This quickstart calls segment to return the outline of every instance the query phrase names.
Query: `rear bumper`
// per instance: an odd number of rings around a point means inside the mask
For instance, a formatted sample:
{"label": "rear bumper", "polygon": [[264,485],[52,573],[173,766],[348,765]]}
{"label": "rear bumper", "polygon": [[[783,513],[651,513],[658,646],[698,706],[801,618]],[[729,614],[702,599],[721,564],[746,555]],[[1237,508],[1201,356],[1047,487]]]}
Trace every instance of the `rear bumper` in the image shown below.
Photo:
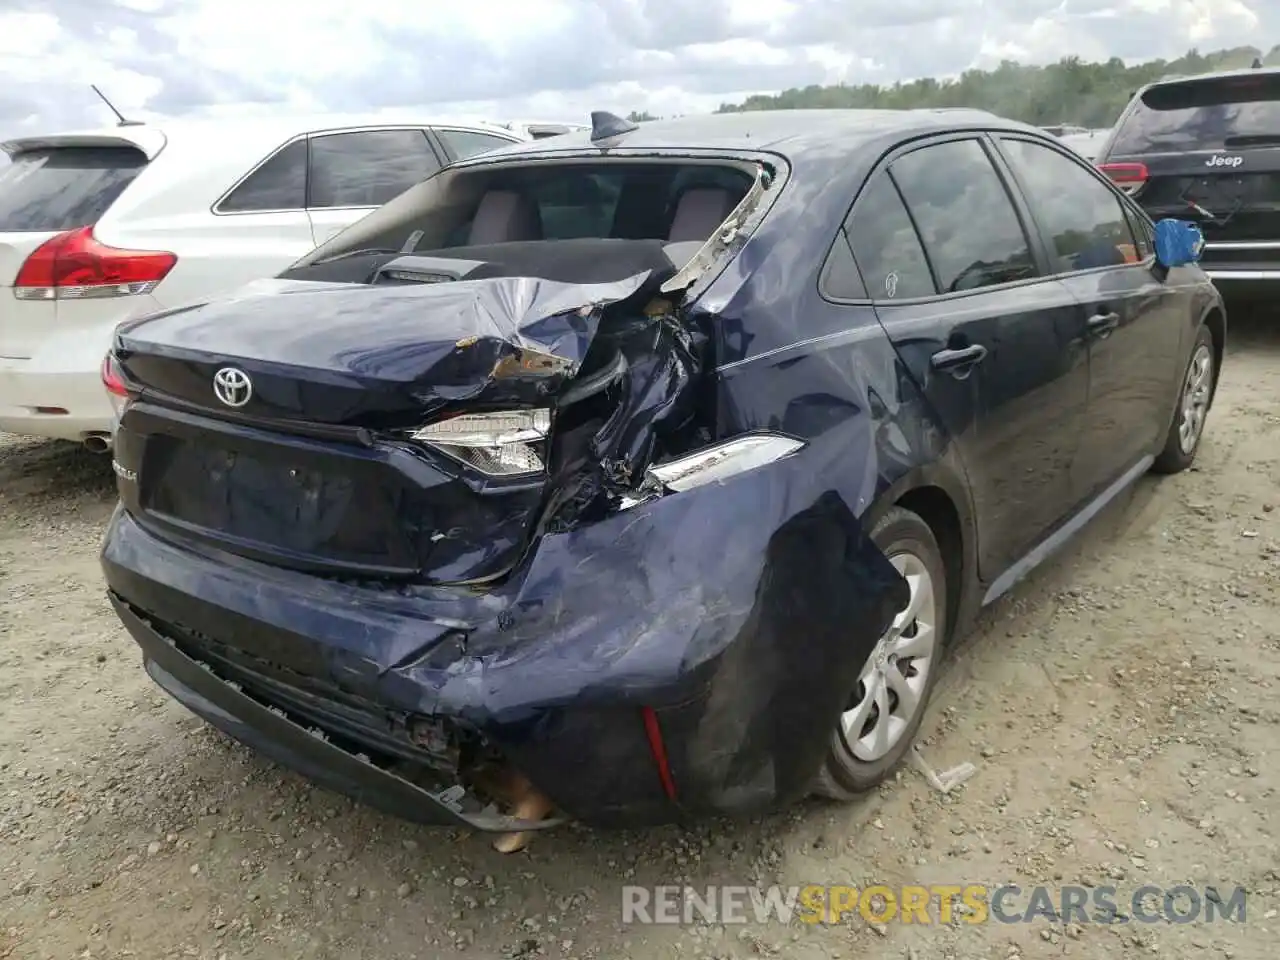
{"label": "rear bumper", "polygon": [[298,772],[322,786],[406,820],[433,825],[463,825],[485,830],[513,830],[538,829],[556,825],[554,820],[531,823],[486,812],[458,789],[431,791],[413,783],[313,734],[303,727],[223,680],[202,663],[183,653],[114,594],[110,599],[122,622],[141,648],[148,676],[177,701],[216,728],[272,760]]}
{"label": "rear bumper", "polygon": [[1206,268],[1205,272],[1225,298],[1240,300],[1268,300],[1280,298],[1280,269],[1272,270],[1235,270],[1212,268]]}
{"label": "rear bumper", "polygon": [[1229,242],[1207,243],[1201,265],[1204,271],[1226,297],[1257,299],[1275,297],[1280,287],[1280,242]]}
{"label": "rear bumper", "polygon": [[126,318],[160,308],[152,296],[102,300],[58,301],[56,313],[47,303],[48,329],[36,344],[25,344],[21,358],[0,357],[0,431],[24,435],[78,441],[91,434],[112,432],[114,411],[101,380],[101,366],[116,326]]}
{"label": "rear bumper", "polygon": [[[545,537],[516,580],[487,596],[437,588],[371,589],[259,564],[160,539],[120,508],[110,522],[102,554],[104,572],[121,618],[139,642],[152,677],[180,701],[227,733],[328,787],[410,819],[506,831],[511,823],[484,815],[469,795],[470,812],[450,807],[457,780],[424,790],[385,769],[404,748],[403,727],[422,720],[441,723],[485,743],[542,790],[570,817],[600,825],[649,825],[699,814],[757,812],[806,794],[862,663],[905,598],[905,583],[865,535],[842,499],[832,494],[807,495],[820,485],[801,456],[712,488],[666,497],[573,532]],[[656,719],[671,777],[662,778],[645,719]],[[360,709],[359,723],[329,723],[354,702]],[[330,734],[328,743],[306,731],[313,726]]]}
{"label": "rear bumper", "polygon": [[0,360],[0,431],[22,435],[78,441],[90,434],[111,432],[114,412],[101,380],[101,355],[91,370],[60,372],[34,369],[30,360]]}

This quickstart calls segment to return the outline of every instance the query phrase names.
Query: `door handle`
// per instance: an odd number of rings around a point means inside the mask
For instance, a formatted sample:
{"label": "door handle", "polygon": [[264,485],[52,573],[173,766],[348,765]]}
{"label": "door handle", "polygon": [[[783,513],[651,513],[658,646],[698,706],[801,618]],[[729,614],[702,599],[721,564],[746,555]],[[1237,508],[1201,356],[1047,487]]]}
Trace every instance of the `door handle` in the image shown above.
{"label": "door handle", "polygon": [[1117,328],[1120,322],[1120,314],[1113,312],[1096,314],[1090,317],[1087,322],[1087,327],[1090,333],[1100,336],[1105,336]]}
{"label": "door handle", "polygon": [[972,368],[981,362],[987,355],[987,348],[979,343],[970,346],[956,349],[945,349],[932,355],[931,363],[934,370],[948,372],[961,379],[968,375]]}

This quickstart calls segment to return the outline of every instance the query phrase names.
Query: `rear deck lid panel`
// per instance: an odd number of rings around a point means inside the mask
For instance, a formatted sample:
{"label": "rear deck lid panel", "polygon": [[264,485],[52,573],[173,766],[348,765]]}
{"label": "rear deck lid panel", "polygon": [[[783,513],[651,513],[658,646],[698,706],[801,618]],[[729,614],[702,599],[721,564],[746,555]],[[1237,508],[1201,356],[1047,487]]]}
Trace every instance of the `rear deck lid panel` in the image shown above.
{"label": "rear deck lid panel", "polygon": [[[117,330],[115,357],[139,396],[121,419],[116,452],[122,500],[141,521],[240,555],[286,567],[339,576],[408,578],[433,583],[471,582],[500,576],[515,565],[532,535],[549,479],[543,430],[530,442],[539,447],[542,466],[505,474],[481,471],[417,437],[430,424],[460,423],[455,414],[515,410],[539,411],[550,427],[557,393],[583,368],[605,309],[653,286],[645,273],[613,284],[570,284],[523,277],[392,286],[294,281],[259,282],[245,295],[129,322]],[[213,388],[216,373],[236,369],[252,386],[233,410]]]}
{"label": "rear deck lid panel", "polygon": [[593,340],[603,308],[641,291],[648,277],[641,275],[614,283],[582,285],[520,277],[380,287],[357,284],[276,281],[272,287],[257,285],[249,295],[174,310],[124,325],[117,333],[117,350],[127,376],[146,388],[212,410],[225,409],[213,391],[214,374],[228,365],[244,372],[252,382],[252,394],[237,412],[262,418],[381,428],[420,426],[423,418],[450,404],[543,404],[578,370]]}
{"label": "rear deck lid panel", "polygon": [[281,567],[354,578],[400,578],[449,583],[488,577],[506,571],[525,543],[541,499],[540,487],[513,484],[491,496],[479,495],[443,461],[403,445],[320,442],[228,425],[141,401],[128,408],[117,436],[116,462],[136,479],[119,484],[123,503],[144,525]]}

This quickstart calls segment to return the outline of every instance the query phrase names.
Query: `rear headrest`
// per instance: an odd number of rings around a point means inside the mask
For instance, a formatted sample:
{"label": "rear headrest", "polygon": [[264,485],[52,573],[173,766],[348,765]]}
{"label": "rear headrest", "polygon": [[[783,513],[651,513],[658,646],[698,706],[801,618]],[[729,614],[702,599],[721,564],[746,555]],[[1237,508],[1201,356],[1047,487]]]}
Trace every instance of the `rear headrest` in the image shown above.
{"label": "rear headrest", "polygon": [[687,190],[680,196],[667,238],[669,242],[697,240],[706,241],[736,205],[733,195],[727,190],[711,187],[699,187]]}
{"label": "rear headrest", "polygon": [[543,238],[538,208],[526,197],[514,191],[492,190],[483,195],[471,225],[468,245],[482,245],[496,243],[539,240]]}

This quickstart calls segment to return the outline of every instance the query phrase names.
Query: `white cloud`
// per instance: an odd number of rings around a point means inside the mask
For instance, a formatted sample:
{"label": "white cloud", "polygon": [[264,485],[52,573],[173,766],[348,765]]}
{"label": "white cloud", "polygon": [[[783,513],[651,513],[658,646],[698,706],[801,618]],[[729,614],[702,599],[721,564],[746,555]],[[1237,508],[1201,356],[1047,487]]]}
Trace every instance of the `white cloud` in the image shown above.
{"label": "white cloud", "polygon": [[1045,63],[1073,53],[1086,59],[1175,57],[1197,44],[1202,50],[1251,43],[1280,34],[1280,5],[1273,0],[472,0],[442,4],[397,0],[355,5],[345,0],[57,0],[7,0],[0,17],[0,134],[111,122],[111,116],[88,88],[94,82],[129,116],[148,118],[177,114],[339,110],[418,107],[433,113],[464,113],[506,117],[581,118],[591,109],[644,110],[660,114],[702,112],[753,94],[814,83],[885,82],[928,75],[947,76],[1006,58]]}

